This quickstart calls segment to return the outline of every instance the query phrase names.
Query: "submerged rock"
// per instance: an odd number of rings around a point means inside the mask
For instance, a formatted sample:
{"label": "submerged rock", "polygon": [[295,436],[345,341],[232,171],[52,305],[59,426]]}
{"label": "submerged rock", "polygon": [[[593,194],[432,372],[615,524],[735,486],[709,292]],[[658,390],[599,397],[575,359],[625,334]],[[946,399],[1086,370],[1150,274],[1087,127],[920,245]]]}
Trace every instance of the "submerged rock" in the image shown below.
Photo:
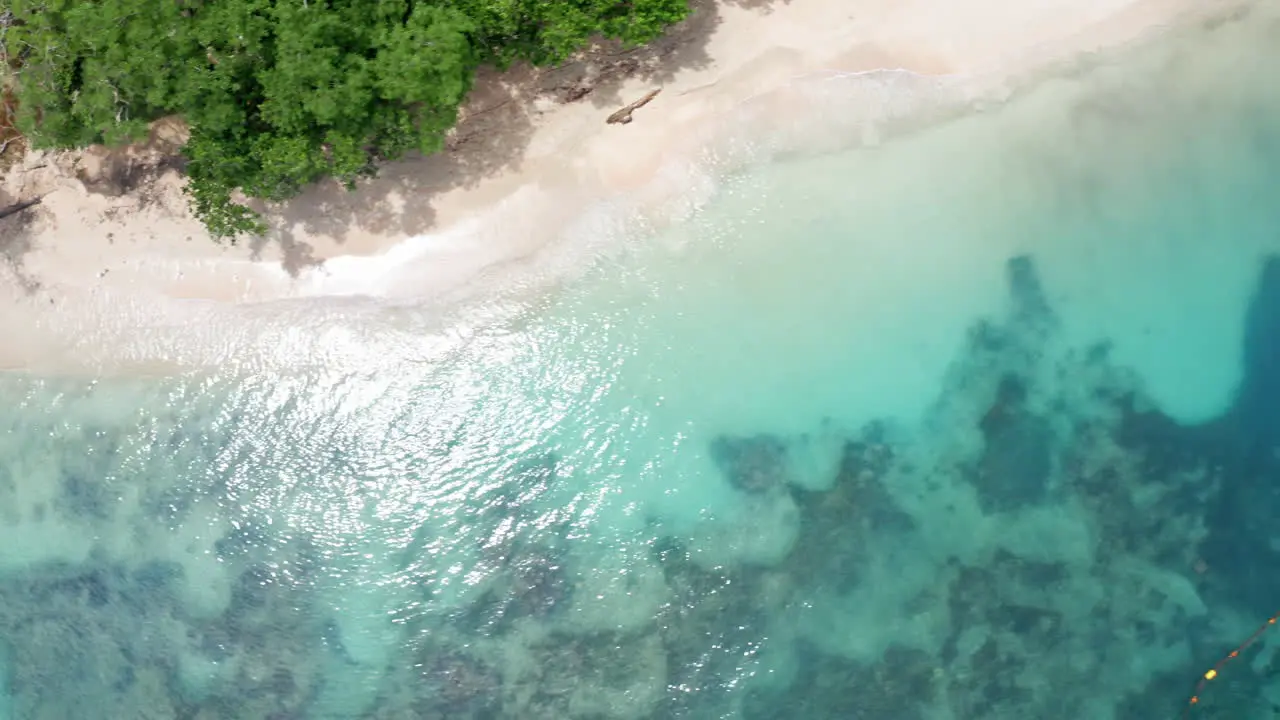
{"label": "submerged rock", "polygon": [[984,449],[973,478],[983,509],[989,512],[1009,511],[1042,502],[1046,497],[1053,469],[1053,432],[1047,420],[1028,412],[1025,407],[1026,388],[1020,378],[1009,374],[1000,383],[996,399],[982,419],[980,425],[985,441]]}
{"label": "submerged rock", "polygon": [[41,719],[94,717],[171,718],[175,713],[164,682],[175,639],[181,640],[180,626],[173,617],[172,594],[164,587],[138,585],[137,573],[111,564],[96,564],[86,567],[58,566],[33,569],[0,580],[0,636],[6,641],[10,670],[8,685],[16,717]]}
{"label": "submerged rock", "polygon": [[893,464],[894,456],[892,447],[882,441],[877,430],[873,430],[866,437],[847,442],[844,446],[835,485],[840,486],[850,483],[856,483],[865,487],[872,483],[879,483]]}
{"label": "submerged rock", "polygon": [[[1230,462],[1230,441],[1220,445],[1220,427],[1185,428],[1155,411],[1137,411],[1132,396],[1116,398],[1117,417],[1079,424],[1064,452],[1060,477],[1063,490],[1089,511],[1099,545],[1109,553],[1120,553],[1155,567],[1190,577],[1199,583],[1211,578],[1231,584],[1229,602],[1245,601],[1253,588],[1258,588],[1259,613],[1271,605],[1280,589],[1272,573],[1247,569],[1247,565],[1256,559],[1260,566],[1273,567],[1280,555],[1270,558],[1253,554],[1270,552],[1268,530],[1248,541],[1241,536],[1256,508],[1269,518],[1263,496],[1271,485],[1254,482],[1260,475],[1246,473],[1247,482],[1232,483],[1237,467]],[[1233,487],[1246,489],[1247,499],[1222,517],[1225,500],[1233,496]],[[1221,572],[1207,578],[1194,569],[1203,561],[1229,574],[1241,569],[1241,575],[1229,577]]]}
{"label": "submerged rock", "polygon": [[192,711],[212,717],[304,717],[322,688],[322,674],[335,652],[326,635],[327,616],[315,605],[311,587],[288,574],[287,569],[299,563],[295,557],[279,557],[270,565],[252,564],[238,575],[227,610],[216,619],[203,621],[192,627],[185,661],[192,667],[207,667],[197,686],[186,690],[183,698]]}
{"label": "submerged rock", "polygon": [[237,523],[221,538],[215,544],[215,551],[221,561],[249,558],[255,554],[267,551],[270,546],[270,537],[262,523],[252,520],[242,520]]}
{"label": "submerged rock", "polygon": [[111,516],[111,494],[105,480],[100,477],[90,477],[84,468],[64,466],[62,470],[60,486],[61,491],[55,506],[69,517],[84,520],[105,520]]}
{"label": "submerged rock", "polygon": [[851,589],[860,579],[861,569],[876,538],[912,532],[916,529],[915,520],[900,507],[884,485],[884,479],[893,463],[894,455],[891,447],[876,440],[874,431],[870,438],[846,443],[837,477],[830,490],[816,491],[794,489],[793,493],[801,510],[800,533],[791,554],[780,568],[791,576],[797,585],[810,588],[826,587],[841,592]]}
{"label": "submerged rock", "polygon": [[507,683],[504,687],[503,717],[524,718],[531,720],[559,720],[563,718],[621,718],[652,717],[667,684],[666,661],[659,637],[651,631],[638,633],[601,632],[585,634],[554,632],[527,647],[534,662],[508,666]]}
{"label": "submerged rock", "polygon": [[779,438],[767,434],[741,438],[723,436],[716,438],[710,445],[711,456],[725,473],[729,481],[735,488],[753,494],[765,492],[773,488],[784,486],[790,481],[786,443]]}
{"label": "submerged rock", "polygon": [[543,617],[568,605],[573,589],[562,558],[537,546],[520,551],[508,559],[507,566],[511,581],[509,587],[512,610],[520,615]]}
{"label": "submerged rock", "polygon": [[181,577],[181,568],[174,563],[152,562],[133,569],[107,563],[93,563],[82,566],[53,565],[10,576],[0,583],[0,618],[17,619],[29,613],[49,613],[60,607],[71,612],[80,608],[126,617],[142,618],[150,614],[167,614],[174,601],[174,582]]}
{"label": "submerged rock", "polygon": [[1202,553],[1227,601],[1244,604],[1253,615],[1270,617],[1280,594],[1280,544],[1276,538],[1276,520],[1280,512],[1280,420],[1280,256],[1270,255],[1263,261],[1246,318],[1244,344],[1241,349],[1243,375],[1232,406],[1215,422],[1196,427],[1166,427],[1168,443],[1176,442],[1196,452],[1187,459],[1207,465],[1219,481],[1207,518],[1208,534]]}
{"label": "submerged rock", "polygon": [[489,517],[501,523],[513,516],[517,516],[534,506],[537,500],[551,490],[558,475],[560,459],[557,454],[549,452],[518,462],[503,484],[494,491],[480,498],[484,505],[479,512],[480,517]]}
{"label": "submerged rock", "polygon": [[458,650],[447,650],[442,652],[434,651],[423,655],[419,660],[422,681],[412,705],[414,717],[422,720],[471,719],[478,720],[498,717],[501,706],[501,678],[495,669],[467,652]]}
{"label": "submerged rock", "polygon": [[779,718],[829,718],[917,720],[927,716],[924,706],[933,701],[937,694],[934,670],[936,666],[928,656],[920,651],[891,647],[877,664],[870,666],[821,651],[807,643],[801,643],[799,650],[800,666],[791,685],[783,691],[752,693],[742,707],[744,720],[775,720]]}
{"label": "submerged rock", "polygon": [[686,549],[678,542],[666,538],[655,549],[655,557],[663,569],[672,598],[657,618],[665,654],[668,689],[658,717],[694,719],[719,715],[738,691],[736,683],[743,660],[755,654],[767,636],[766,625],[770,616],[780,612],[790,597],[790,587],[783,573],[743,566],[706,569],[692,562]]}
{"label": "submerged rock", "polygon": [[1022,323],[1030,322],[1041,323],[1050,321],[1053,317],[1053,312],[1044,294],[1043,287],[1034,263],[1030,257],[1024,255],[1011,258],[1006,265],[1006,276],[1014,306],[1014,319]]}
{"label": "submerged rock", "polygon": [[991,563],[985,566],[957,566],[948,590],[946,603],[953,631],[944,644],[941,656],[942,662],[951,663],[957,660],[963,633],[972,628],[982,627],[988,630],[1005,631],[1022,638],[1028,645],[1039,650],[1047,650],[1063,640],[1064,614],[1053,607],[1041,607],[1009,599],[1018,596],[1033,597],[1057,586],[1068,578],[1068,568],[1062,563],[1044,563],[1025,560],[1005,551],[997,551]]}
{"label": "submerged rock", "polygon": [[568,607],[571,602],[574,587],[568,573],[565,561],[559,552],[545,543],[535,542],[523,542],[516,540],[491,550],[491,562],[498,566],[491,586],[465,614],[465,624],[475,631],[481,631],[487,634],[507,632],[512,623],[523,618],[543,619]]}
{"label": "submerged rock", "polygon": [[1246,318],[1244,346],[1242,352],[1244,363],[1244,376],[1233,407],[1229,414],[1232,418],[1235,433],[1246,447],[1241,450],[1250,455],[1271,454],[1280,446],[1280,256],[1273,255],[1265,258]]}

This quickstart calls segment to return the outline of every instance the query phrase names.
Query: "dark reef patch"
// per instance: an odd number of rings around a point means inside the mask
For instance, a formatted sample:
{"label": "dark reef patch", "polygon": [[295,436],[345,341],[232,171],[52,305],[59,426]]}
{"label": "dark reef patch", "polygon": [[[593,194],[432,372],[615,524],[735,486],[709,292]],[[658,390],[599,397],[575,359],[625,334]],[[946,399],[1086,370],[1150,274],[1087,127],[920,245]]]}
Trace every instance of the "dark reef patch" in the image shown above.
{"label": "dark reef patch", "polygon": [[995,400],[982,418],[980,425],[984,438],[984,450],[971,477],[985,511],[992,512],[1013,510],[1040,503],[1046,498],[1053,469],[1054,436],[1048,421],[1028,411],[1025,405],[1026,389],[1023,379],[1007,374],[1000,382]]}
{"label": "dark reef patch", "polygon": [[1240,386],[1237,399],[1231,413],[1234,430],[1233,434],[1241,438],[1245,444],[1243,454],[1250,457],[1270,454],[1280,443],[1280,256],[1272,256],[1265,259],[1246,318],[1244,357],[1244,379]]}
{"label": "dark reef patch", "polygon": [[215,543],[215,551],[221,561],[246,559],[258,553],[269,549],[269,541],[270,537],[263,523],[250,519],[235,522],[230,530]]}
{"label": "dark reef patch", "polygon": [[768,434],[749,437],[739,437],[721,436],[712,441],[710,447],[711,455],[734,487],[747,493],[756,494],[764,493],[774,488],[783,487],[790,482],[787,444],[780,438]]}
{"label": "dark reef patch", "polygon": [[[1150,537],[1173,517],[1202,517],[1209,532],[1199,548],[1192,544],[1166,552],[1165,564],[1184,570],[1198,555],[1214,572],[1204,588],[1222,603],[1239,606],[1259,617],[1271,616],[1280,600],[1280,548],[1274,548],[1271,540],[1276,517],[1280,517],[1280,358],[1280,257],[1265,258],[1246,319],[1243,378],[1231,408],[1219,418],[1195,426],[1183,426],[1157,409],[1144,407],[1131,395],[1116,399],[1121,422],[1114,436],[1116,443],[1141,458],[1144,482],[1166,486],[1167,495],[1159,509],[1127,507],[1112,487],[1118,470],[1104,468],[1088,478],[1074,478],[1086,496],[1114,503],[1107,508],[1099,501],[1098,513],[1121,549],[1135,553],[1151,547]],[[1202,476],[1200,482],[1187,482],[1186,476]]]}
{"label": "dark reef patch", "polygon": [[1050,607],[1037,607],[1015,598],[1020,595],[1034,598],[1035,594],[1018,591],[1052,589],[1067,578],[1067,569],[1062,563],[1044,563],[1025,560],[1005,551],[999,551],[990,564],[983,566],[961,566],[953,564],[954,575],[949,585],[946,599],[952,630],[942,649],[941,659],[948,664],[957,661],[961,634],[970,628],[983,627],[996,632],[1005,631],[1021,637],[1031,646],[1043,651],[1051,651],[1062,641],[1065,629],[1062,612]]}
{"label": "dark reef patch", "polygon": [[525,618],[545,619],[569,606],[572,600],[573,584],[567,572],[566,562],[559,551],[547,543],[531,540],[514,539],[486,550],[487,559],[496,567],[492,586],[457,618],[469,630],[488,635],[502,634],[510,630],[513,622]]}
{"label": "dark reef patch", "polygon": [[1238,603],[1260,618],[1270,616],[1280,604],[1280,547],[1274,542],[1276,522],[1280,515],[1280,257],[1272,256],[1265,260],[1247,317],[1244,353],[1244,377],[1232,409],[1218,422],[1196,430],[1208,441],[1215,441],[1219,452],[1214,459],[1223,467],[1221,490],[1208,514],[1209,534],[1202,555],[1217,577],[1211,589],[1226,601]]}
{"label": "dark reef patch", "polygon": [[484,504],[481,514],[486,517],[493,516],[494,520],[501,522],[513,515],[520,515],[526,507],[531,506],[541,497],[552,489],[560,471],[560,458],[555,452],[545,452],[523,460],[516,465],[511,473],[497,489],[481,498]]}
{"label": "dark reef patch", "polygon": [[496,670],[464,650],[433,649],[424,653],[416,664],[421,670],[421,692],[416,694],[412,707],[414,717],[424,720],[450,720],[455,717],[470,720],[495,720],[501,717],[502,697],[501,676]]}
{"label": "dark reef patch", "polygon": [[802,517],[799,536],[783,567],[797,585],[813,589],[827,587],[844,593],[857,584],[868,553],[881,538],[913,532],[917,527],[913,518],[900,508],[884,485],[885,477],[893,463],[894,451],[884,440],[876,427],[866,429],[862,437],[846,442],[834,483],[830,489],[817,491],[796,488],[792,490]]}
{"label": "dark reef patch", "polygon": [[56,506],[70,516],[96,520],[104,520],[110,517],[111,494],[105,479],[100,477],[89,477],[81,467],[64,467],[61,475],[60,488],[61,492]]}
{"label": "dark reef patch", "polygon": [[1033,260],[1029,255],[1021,255],[1010,259],[1006,265],[1006,276],[1014,309],[1013,324],[1053,322],[1054,314],[1045,293]]}
{"label": "dark reef patch", "polygon": [[16,717],[133,717],[136,707],[152,707],[158,712],[165,707],[170,648],[168,642],[174,615],[172,588],[167,584],[138,583],[138,573],[121,566],[96,563],[84,566],[56,565],[0,577],[0,634],[8,648],[10,663],[9,685]]}
{"label": "dark reef patch", "polygon": [[892,718],[904,720],[921,720],[926,717],[922,704],[931,702],[937,696],[937,679],[934,672],[936,666],[928,655],[916,650],[890,647],[878,663],[869,666],[821,651],[808,643],[800,643],[798,650],[800,661],[795,680],[785,692],[751,692],[743,706],[744,720],[785,720],[791,718],[817,718],[833,720],[847,718]]}
{"label": "dark reef patch", "polygon": [[673,598],[657,619],[666,656],[667,692],[658,716],[694,720],[715,715],[729,705],[742,660],[758,650],[770,615],[780,610],[770,602],[786,602],[786,597],[765,587],[773,576],[769,571],[743,566],[705,569],[692,562],[685,547],[675,540],[665,539],[654,548],[655,557],[663,570]]}

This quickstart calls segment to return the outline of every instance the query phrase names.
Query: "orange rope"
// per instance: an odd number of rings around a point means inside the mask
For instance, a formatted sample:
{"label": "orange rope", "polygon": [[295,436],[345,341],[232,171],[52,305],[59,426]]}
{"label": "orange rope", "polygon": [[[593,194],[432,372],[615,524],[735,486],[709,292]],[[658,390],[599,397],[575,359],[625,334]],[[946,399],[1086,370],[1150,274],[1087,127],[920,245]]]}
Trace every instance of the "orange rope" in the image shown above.
{"label": "orange rope", "polygon": [[1219,676],[1221,668],[1235,658],[1243,651],[1255,642],[1270,627],[1276,624],[1280,616],[1280,612],[1270,618],[1261,626],[1244,642],[1220,660],[1201,677],[1181,716],[1182,720],[1189,718],[1192,710],[1200,701],[1200,695],[1209,682]]}

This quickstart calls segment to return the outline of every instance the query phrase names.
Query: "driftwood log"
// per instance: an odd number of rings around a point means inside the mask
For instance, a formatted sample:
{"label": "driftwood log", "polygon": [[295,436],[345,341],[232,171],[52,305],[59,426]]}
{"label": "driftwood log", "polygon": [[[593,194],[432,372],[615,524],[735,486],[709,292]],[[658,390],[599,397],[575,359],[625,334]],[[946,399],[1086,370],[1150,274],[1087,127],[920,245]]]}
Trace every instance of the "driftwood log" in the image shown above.
{"label": "driftwood log", "polygon": [[661,89],[656,89],[651,91],[637,101],[633,102],[611,114],[606,121],[609,124],[629,124],[632,120],[632,113],[650,102],[660,93]]}
{"label": "driftwood log", "polygon": [[0,209],[0,219],[16,214],[28,208],[32,207],[41,203],[43,195],[35,198],[17,203]]}

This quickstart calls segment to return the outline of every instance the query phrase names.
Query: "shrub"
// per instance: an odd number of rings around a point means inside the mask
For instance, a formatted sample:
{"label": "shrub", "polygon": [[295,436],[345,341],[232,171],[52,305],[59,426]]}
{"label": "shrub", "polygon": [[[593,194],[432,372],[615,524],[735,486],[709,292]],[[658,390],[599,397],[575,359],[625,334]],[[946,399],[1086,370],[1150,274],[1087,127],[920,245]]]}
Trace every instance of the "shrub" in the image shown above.
{"label": "shrub", "polygon": [[320,178],[333,177],[352,187],[357,179],[374,174],[377,161],[398,158],[411,149],[429,154],[440,149],[480,64],[505,65],[520,60],[542,65],[562,61],[598,34],[635,44],[649,41],[688,13],[686,0],[65,0],[13,0],[3,46],[20,64],[17,125],[36,148],[75,148],[97,143],[117,144],[144,136],[149,122],[167,115],[181,115],[192,130],[185,151],[192,209],[217,238],[264,230],[254,212],[231,201],[235,189],[257,199],[284,200]]}

